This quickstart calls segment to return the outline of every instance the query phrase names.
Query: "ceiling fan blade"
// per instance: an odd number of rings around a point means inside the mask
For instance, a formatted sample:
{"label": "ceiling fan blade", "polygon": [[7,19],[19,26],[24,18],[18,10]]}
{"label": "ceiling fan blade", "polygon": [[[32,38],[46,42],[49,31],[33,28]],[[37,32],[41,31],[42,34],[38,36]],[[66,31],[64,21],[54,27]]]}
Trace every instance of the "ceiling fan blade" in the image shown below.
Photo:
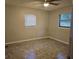
{"label": "ceiling fan blade", "polygon": [[48,4],[55,5],[59,5],[59,3],[50,3]]}
{"label": "ceiling fan blade", "polygon": [[60,0],[47,0],[47,2],[58,1],[62,1]]}

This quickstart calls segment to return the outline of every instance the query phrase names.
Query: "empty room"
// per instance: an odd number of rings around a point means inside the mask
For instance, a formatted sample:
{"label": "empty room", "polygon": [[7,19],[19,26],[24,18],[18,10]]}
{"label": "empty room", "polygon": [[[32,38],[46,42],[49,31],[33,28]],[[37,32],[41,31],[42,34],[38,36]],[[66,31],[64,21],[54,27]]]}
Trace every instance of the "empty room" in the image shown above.
{"label": "empty room", "polygon": [[73,5],[72,4],[72,0],[5,0],[5,59],[72,59],[70,55],[71,55],[70,48],[71,50],[71,44],[70,44],[72,37],[72,9]]}

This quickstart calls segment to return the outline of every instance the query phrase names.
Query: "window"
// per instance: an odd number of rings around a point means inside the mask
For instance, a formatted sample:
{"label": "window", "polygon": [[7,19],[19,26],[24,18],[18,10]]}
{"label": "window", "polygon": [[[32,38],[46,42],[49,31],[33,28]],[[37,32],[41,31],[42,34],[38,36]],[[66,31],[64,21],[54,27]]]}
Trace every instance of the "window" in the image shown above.
{"label": "window", "polygon": [[34,15],[25,15],[25,26],[35,26],[36,24],[36,16]]}
{"label": "window", "polygon": [[71,24],[71,13],[62,13],[64,14],[60,14],[59,17],[59,27],[70,28]]}

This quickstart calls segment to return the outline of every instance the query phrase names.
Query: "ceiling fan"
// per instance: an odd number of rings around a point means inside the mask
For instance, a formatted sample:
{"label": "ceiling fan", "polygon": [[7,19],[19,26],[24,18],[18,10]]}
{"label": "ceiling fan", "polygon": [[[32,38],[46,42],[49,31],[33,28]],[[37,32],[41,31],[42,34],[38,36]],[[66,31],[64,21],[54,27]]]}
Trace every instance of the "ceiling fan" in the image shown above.
{"label": "ceiling fan", "polygon": [[45,0],[43,4],[45,6],[43,7],[48,7],[50,5],[60,5],[58,4],[62,1],[60,0]]}

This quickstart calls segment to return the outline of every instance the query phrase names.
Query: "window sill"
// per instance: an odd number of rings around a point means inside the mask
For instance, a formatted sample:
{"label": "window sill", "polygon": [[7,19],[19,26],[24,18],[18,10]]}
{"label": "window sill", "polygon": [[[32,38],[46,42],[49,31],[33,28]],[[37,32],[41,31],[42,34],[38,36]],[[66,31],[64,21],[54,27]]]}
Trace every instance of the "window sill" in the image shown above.
{"label": "window sill", "polygon": [[71,28],[63,27],[59,27],[57,28],[64,29],[69,29]]}

